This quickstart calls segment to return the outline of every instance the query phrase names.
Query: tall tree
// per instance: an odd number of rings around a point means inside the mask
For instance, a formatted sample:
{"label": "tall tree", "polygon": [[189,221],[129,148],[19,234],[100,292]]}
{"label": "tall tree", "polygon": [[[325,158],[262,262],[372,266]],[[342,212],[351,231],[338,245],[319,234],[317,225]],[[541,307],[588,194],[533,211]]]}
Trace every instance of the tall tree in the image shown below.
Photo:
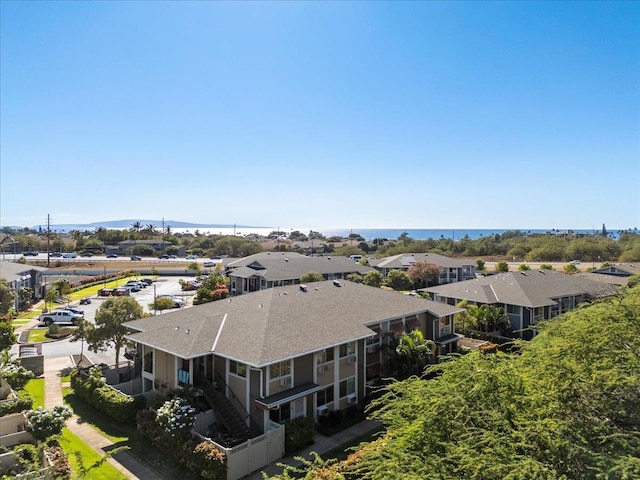
{"label": "tall tree", "polygon": [[407,270],[408,276],[417,288],[433,285],[436,282],[440,273],[440,267],[434,263],[418,261]]}
{"label": "tall tree", "polygon": [[387,286],[397,291],[400,290],[408,290],[411,286],[412,283],[406,272],[396,269],[392,269],[387,275],[385,282]]}
{"label": "tall tree", "polygon": [[127,330],[123,323],[144,317],[142,306],[132,297],[123,296],[121,297],[112,297],[108,299],[97,309],[95,317],[95,328],[89,330],[87,338],[88,348],[95,352],[105,349],[110,346],[115,347],[115,360],[116,370],[119,370],[119,363],[120,351],[126,342],[125,337]]}
{"label": "tall tree", "polygon": [[15,305],[15,294],[11,287],[7,284],[6,279],[0,278],[0,316],[6,315]]}
{"label": "tall tree", "polygon": [[530,342],[521,342],[517,354],[472,352],[457,359],[426,368],[431,377],[415,378],[389,384],[378,398],[371,403],[368,414],[383,423],[384,433],[371,442],[362,445],[345,460],[331,465],[331,473],[325,465],[305,465],[313,470],[305,478],[361,478],[385,480],[392,471],[394,478],[453,480],[547,479],[640,479],[640,295],[640,283],[621,297],[576,310],[539,325],[539,334]]}

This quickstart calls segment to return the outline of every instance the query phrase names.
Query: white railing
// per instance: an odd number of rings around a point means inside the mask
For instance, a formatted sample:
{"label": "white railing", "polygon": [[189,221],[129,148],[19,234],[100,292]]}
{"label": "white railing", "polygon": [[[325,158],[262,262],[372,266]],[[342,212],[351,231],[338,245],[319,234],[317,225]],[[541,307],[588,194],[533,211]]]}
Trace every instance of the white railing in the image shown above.
{"label": "white railing", "polygon": [[226,455],[227,471],[227,480],[237,480],[254,472],[272,463],[281,458],[284,454],[284,439],[285,427],[270,421],[269,430],[264,434],[258,437],[250,439],[239,445],[229,448],[223,446],[215,442],[209,438],[195,432],[194,435],[204,441],[208,441],[215,445],[215,447]]}

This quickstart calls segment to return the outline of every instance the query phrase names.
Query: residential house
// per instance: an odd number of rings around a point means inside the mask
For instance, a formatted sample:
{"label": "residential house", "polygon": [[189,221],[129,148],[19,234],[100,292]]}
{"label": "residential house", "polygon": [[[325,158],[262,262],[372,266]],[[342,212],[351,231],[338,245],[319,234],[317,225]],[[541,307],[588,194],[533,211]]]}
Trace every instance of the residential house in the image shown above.
{"label": "residential house", "polygon": [[[216,418],[237,438],[250,437],[250,431],[264,432],[285,421],[299,416],[316,417],[361,403],[368,392],[367,386],[381,379],[384,357],[380,348],[404,332],[419,329],[427,338],[435,341],[442,355],[456,350],[459,336],[454,333],[454,314],[462,310],[449,305],[347,281],[334,280],[293,286],[278,287],[125,323],[132,333],[126,337],[137,344],[137,358],[141,359],[142,391],[164,392],[188,384],[198,386],[210,395],[212,404],[221,405],[218,397],[223,396],[234,406],[235,415],[228,409]],[[240,418],[240,423],[231,423],[233,415]]]}
{"label": "residential house", "polygon": [[611,264],[592,270],[590,273],[602,275],[606,275],[627,278],[635,274],[640,273],[640,262],[636,262],[634,263],[625,263]]}
{"label": "residential house", "polygon": [[405,253],[378,259],[369,258],[369,265],[381,272],[384,277],[392,270],[408,271],[414,265],[419,262],[434,264],[440,266],[440,273],[434,284],[438,285],[458,282],[475,278],[475,263],[468,259],[462,259],[452,258],[433,253]]}
{"label": "residential house", "polygon": [[262,252],[233,261],[226,265],[226,273],[230,280],[230,295],[239,295],[280,286],[300,284],[300,278],[311,271],[320,273],[325,280],[346,279],[349,274],[356,273],[362,275],[374,269],[351,261],[347,257],[337,256],[308,257],[294,252]]}
{"label": "residential house", "polygon": [[614,294],[618,291],[614,285],[594,281],[579,275],[570,275],[549,270],[531,271],[510,272],[487,276],[452,284],[431,287],[424,290],[430,293],[435,301],[456,305],[463,300],[473,305],[492,305],[502,307],[510,322],[510,332],[515,336],[530,340],[535,333],[529,328],[543,320],[549,319],[574,309],[582,302]]}
{"label": "residential house", "polygon": [[13,262],[0,262],[0,278],[5,279],[7,283],[12,289],[16,295],[14,308],[18,309],[20,301],[18,294],[21,288],[26,287],[32,289],[33,293],[33,300],[44,298],[46,291],[46,283],[42,274],[49,269],[32,265]]}

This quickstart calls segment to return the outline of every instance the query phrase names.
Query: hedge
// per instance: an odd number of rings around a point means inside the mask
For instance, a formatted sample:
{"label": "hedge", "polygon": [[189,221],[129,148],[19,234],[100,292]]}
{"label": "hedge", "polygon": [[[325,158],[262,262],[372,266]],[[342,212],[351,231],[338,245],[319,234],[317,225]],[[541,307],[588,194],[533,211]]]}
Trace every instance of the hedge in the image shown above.
{"label": "hedge", "polygon": [[74,370],[71,374],[71,385],[75,394],[87,404],[94,407],[115,421],[121,423],[131,423],[135,420],[137,412],[145,408],[146,404],[144,397],[133,397],[118,391],[107,385],[100,373],[99,367],[93,367],[89,372],[88,376],[80,370]]}
{"label": "hedge", "polygon": [[30,410],[33,405],[33,398],[30,393],[25,390],[18,390],[13,393],[16,395],[16,398],[7,400],[0,401],[0,417],[14,413],[18,413],[26,410]]}

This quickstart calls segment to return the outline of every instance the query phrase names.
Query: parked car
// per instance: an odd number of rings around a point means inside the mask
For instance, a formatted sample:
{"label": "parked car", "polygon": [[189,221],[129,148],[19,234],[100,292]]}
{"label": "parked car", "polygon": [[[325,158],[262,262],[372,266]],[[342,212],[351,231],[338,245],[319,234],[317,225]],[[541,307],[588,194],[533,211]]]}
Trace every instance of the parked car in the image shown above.
{"label": "parked car", "polygon": [[119,287],[117,288],[112,290],[111,295],[112,296],[130,296],[130,289],[125,287]]}
{"label": "parked car", "polygon": [[137,255],[133,255],[129,258],[133,261],[140,261],[143,259],[139,256]]}
{"label": "parked car", "polygon": [[209,267],[214,267],[216,266],[216,262],[210,261],[205,261],[203,265],[208,268]]}
{"label": "parked car", "polygon": [[177,255],[169,255],[169,259],[176,259],[178,258]]}
{"label": "parked car", "polygon": [[80,305],[84,305],[91,304],[91,299],[87,297],[82,299],[81,298],[80,303],[79,301]]}
{"label": "parked car", "polygon": [[72,252],[68,253],[63,254],[63,258],[76,258],[77,256],[77,254]]}
{"label": "parked car", "polygon": [[93,255],[93,254],[89,252],[85,252],[80,255],[82,257],[92,257]]}
{"label": "parked car", "polygon": [[135,291],[139,291],[142,289],[147,287],[147,285],[145,282],[134,280],[130,280],[123,286],[128,287],[134,287],[138,289],[136,290],[132,290]]}
{"label": "parked car", "polygon": [[194,260],[198,259],[198,255],[190,255],[185,258],[188,260]]}
{"label": "parked car", "polygon": [[32,251],[25,251],[21,254],[24,256],[38,256],[38,252]]}
{"label": "parked car", "polygon": [[153,279],[148,278],[144,278],[140,280],[140,281],[144,283],[148,286],[153,284]]}
{"label": "parked car", "polygon": [[582,263],[581,262],[580,260],[572,260],[570,263],[574,265],[578,265]]}
{"label": "parked car", "polygon": [[84,318],[84,314],[78,314],[71,311],[67,309],[63,309],[50,312],[44,313],[39,316],[39,320],[47,326],[55,323],[70,324],[75,325],[77,321]]}
{"label": "parked car", "polygon": [[157,298],[168,298],[173,300],[174,302],[174,308],[180,308],[184,306],[184,302],[181,298],[171,295],[161,295]]}
{"label": "parked car", "polygon": [[169,259],[169,255],[168,254],[164,254],[159,257],[161,259]]}
{"label": "parked car", "polygon": [[60,252],[50,252],[49,255],[51,257],[62,257],[62,253]]}
{"label": "parked car", "polygon": [[107,258],[118,258],[118,255],[116,254],[110,254],[105,257]]}
{"label": "parked car", "polygon": [[74,314],[84,316],[84,311],[77,309],[73,307],[59,307],[61,308],[56,308],[55,312],[56,311],[68,311],[74,313]]}

